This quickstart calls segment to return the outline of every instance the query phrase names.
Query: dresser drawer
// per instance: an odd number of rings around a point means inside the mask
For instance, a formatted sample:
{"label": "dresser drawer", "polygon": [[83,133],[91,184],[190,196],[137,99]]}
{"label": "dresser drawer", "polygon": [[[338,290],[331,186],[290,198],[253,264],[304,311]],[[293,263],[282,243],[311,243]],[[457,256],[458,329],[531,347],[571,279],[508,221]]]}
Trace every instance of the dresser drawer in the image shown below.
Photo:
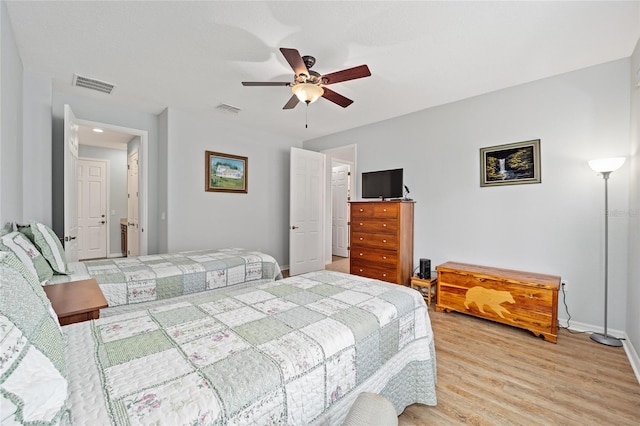
{"label": "dresser drawer", "polygon": [[353,220],[359,218],[398,218],[398,211],[399,207],[397,203],[381,203],[371,202],[373,203],[352,204],[351,213],[351,219]]}
{"label": "dresser drawer", "polygon": [[374,264],[374,263],[352,258],[350,264],[350,273],[357,275],[389,282],[395,283],[397,279],[397,269],[393,266],[387,266],[380,264]]}
{"label": "dresser drawer", "polygon": [[381,234],[357,232],[352,232],[351,237],[351,250],[356,249],[360,247],[381,248],[389,250],[397,250],[398,242],[396,234]]}
{"label": "dresser drawer", "polygon": [[368,247],[358,247],[356,246],[351,248],[350,257],[362,261],[370,262],[376,264],[382,264],[395,266],[397,262],[397,252],[390,250],[376,249]]}
{"label": "dresser drawer", "polygon": [[396,220],[388,219],[379,219],[357,220],[353,220],[353,217],[350,223],[352,228],[353,232],[381,233],[388,233],[395,234],[398,229],[398,225]]}

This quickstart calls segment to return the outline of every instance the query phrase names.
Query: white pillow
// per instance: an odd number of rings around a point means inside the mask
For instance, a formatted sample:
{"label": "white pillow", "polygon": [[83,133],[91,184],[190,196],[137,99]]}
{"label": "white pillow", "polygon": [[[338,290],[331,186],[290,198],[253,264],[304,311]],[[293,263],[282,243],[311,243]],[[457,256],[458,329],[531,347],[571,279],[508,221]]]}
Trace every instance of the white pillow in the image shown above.
{"label": "white pillow", "polygon": [[47,261],[31,241],[23,234],[17,231],[15,231],[0,237],[0,251],[11,252],[23,263],[27,270],[31,272],[42,284],[53,276],[53,271]]}
{"label": "white pillow", "polygon": [[65,274],[68,272],[65,252],[59,239],[52,229],[42,223],[36,222],[30,222],[30,226],[33,236],[35,244],[44,257],[49,263],[51,267],[56,273]]}
{"label": "white pillow", "polygon": [[58,424],[69,420],[66,404],[68,383],[66,376],[66,367],[64,355],[64,339],[49,301],[40,284],[15,255],[7,252],[0,252],[0,342],[0,360],[0,406],[3,423],[11,423]]}

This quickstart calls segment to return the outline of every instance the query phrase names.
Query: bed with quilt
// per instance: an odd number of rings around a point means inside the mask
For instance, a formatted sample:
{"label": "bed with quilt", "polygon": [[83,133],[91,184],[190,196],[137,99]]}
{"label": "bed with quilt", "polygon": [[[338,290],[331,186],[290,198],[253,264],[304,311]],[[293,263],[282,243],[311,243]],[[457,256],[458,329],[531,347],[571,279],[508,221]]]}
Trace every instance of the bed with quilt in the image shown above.
{"label": "bed with quilt", "polygon": [[95,277],[110,307],[169,298],[192,293],[250,282],[270,281],[282,279],[280,266],[273,257],[265,253],[237,248],[228,248],[215,250],[200,250],[166,254],[149,255],[127,258],[115,258],[67,263],[68,275],[57,274],[47,281],[47,285]]}
{"label": "bed with quilt", "polygon": [[96,279],[110,307],[164,299],[197,292],[251,282],[271,281],[282,278],[281,269],[276,259],[265,253],[237,248],[230,248],[188,251],[174,253],[74,262],[67,262],[64,250],[56,234],[45,224],[33,221],[26,225],[9,224],[0,230],[0,251],[13,253],[38,279],[42,285],[48,285],[91,278]]}
{"label": "bed with quilt", "polygon": [[[0,254],[0,266],[11,273],[12,291],[8,291],[3,278],[0,302],[3,360],[0,380],[2,420],[24,422],[127,425],[132,424],[200,424],[223,425],[246,424],[330,425],[341,424],[357,395],[364,391],[381,394],[392,402],[398,414],[412,403],[435,405],[436,370],[433,336],[425,302],[418,292],[402,286],[336,272],[321,271],[250,286],[237,286],[141,304],[116,307],[99,319],[58,328],[41,286]],[[14,307],[17,298],[41,309],[31,309],[29,315]]]}

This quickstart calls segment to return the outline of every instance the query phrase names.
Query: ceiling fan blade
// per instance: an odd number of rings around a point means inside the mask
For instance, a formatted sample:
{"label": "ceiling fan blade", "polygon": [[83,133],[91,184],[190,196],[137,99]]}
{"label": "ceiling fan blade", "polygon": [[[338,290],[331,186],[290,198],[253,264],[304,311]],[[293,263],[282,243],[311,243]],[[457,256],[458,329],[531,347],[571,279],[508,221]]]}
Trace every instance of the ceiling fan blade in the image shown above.
{"label": "ceiling fan blade", "polygon": [[242,82],[243,87],[244,86],[289,86],[291,82]]}
{"label": "ceiling fan blade", "polygon": [[348,106],[353,103],[353,100],[345,97],[323,86],[324,92],[322,97],[344,108]]}
{"label": "ceiling fan blade", "polygon": [[371,76],[371,73],[367,65],[363,65],[339,71],[324,75],[322,77],[325,85],[356,79]]}
{"label": "ceiling fan blade", "polygon": [[299,101],[298,97],[294,94],[284,106],[283,109],[292,109],[296,107],[299,102]]}
{"label": "ceiling fan blade", "polygon": [[283,55],[294,71],[296,76],[301,74],[310,75],[308,70],[298,50],[289,48],[280,48],[280,50]]}

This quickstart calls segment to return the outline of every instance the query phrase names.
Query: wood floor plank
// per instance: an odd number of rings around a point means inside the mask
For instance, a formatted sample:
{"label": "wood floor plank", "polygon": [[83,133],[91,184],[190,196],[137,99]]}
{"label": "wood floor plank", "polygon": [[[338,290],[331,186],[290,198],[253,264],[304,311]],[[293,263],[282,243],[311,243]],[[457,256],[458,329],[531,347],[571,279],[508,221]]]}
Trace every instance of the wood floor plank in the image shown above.
{"label": "wood floor plank", "polygon": [[458,313],[435,312],[431,307],[430,316],[434,332],[438,373],[437,389],[438,405],[434,407],[415,404],[407,408],[398,418],[401,426],[426,425],[606,425],[640,425],[640,388],[623,348],[613,348],[591,341],[586,333],[571,333],[564,329],[559,330],[558,344],[547,342],[527,331]]}

